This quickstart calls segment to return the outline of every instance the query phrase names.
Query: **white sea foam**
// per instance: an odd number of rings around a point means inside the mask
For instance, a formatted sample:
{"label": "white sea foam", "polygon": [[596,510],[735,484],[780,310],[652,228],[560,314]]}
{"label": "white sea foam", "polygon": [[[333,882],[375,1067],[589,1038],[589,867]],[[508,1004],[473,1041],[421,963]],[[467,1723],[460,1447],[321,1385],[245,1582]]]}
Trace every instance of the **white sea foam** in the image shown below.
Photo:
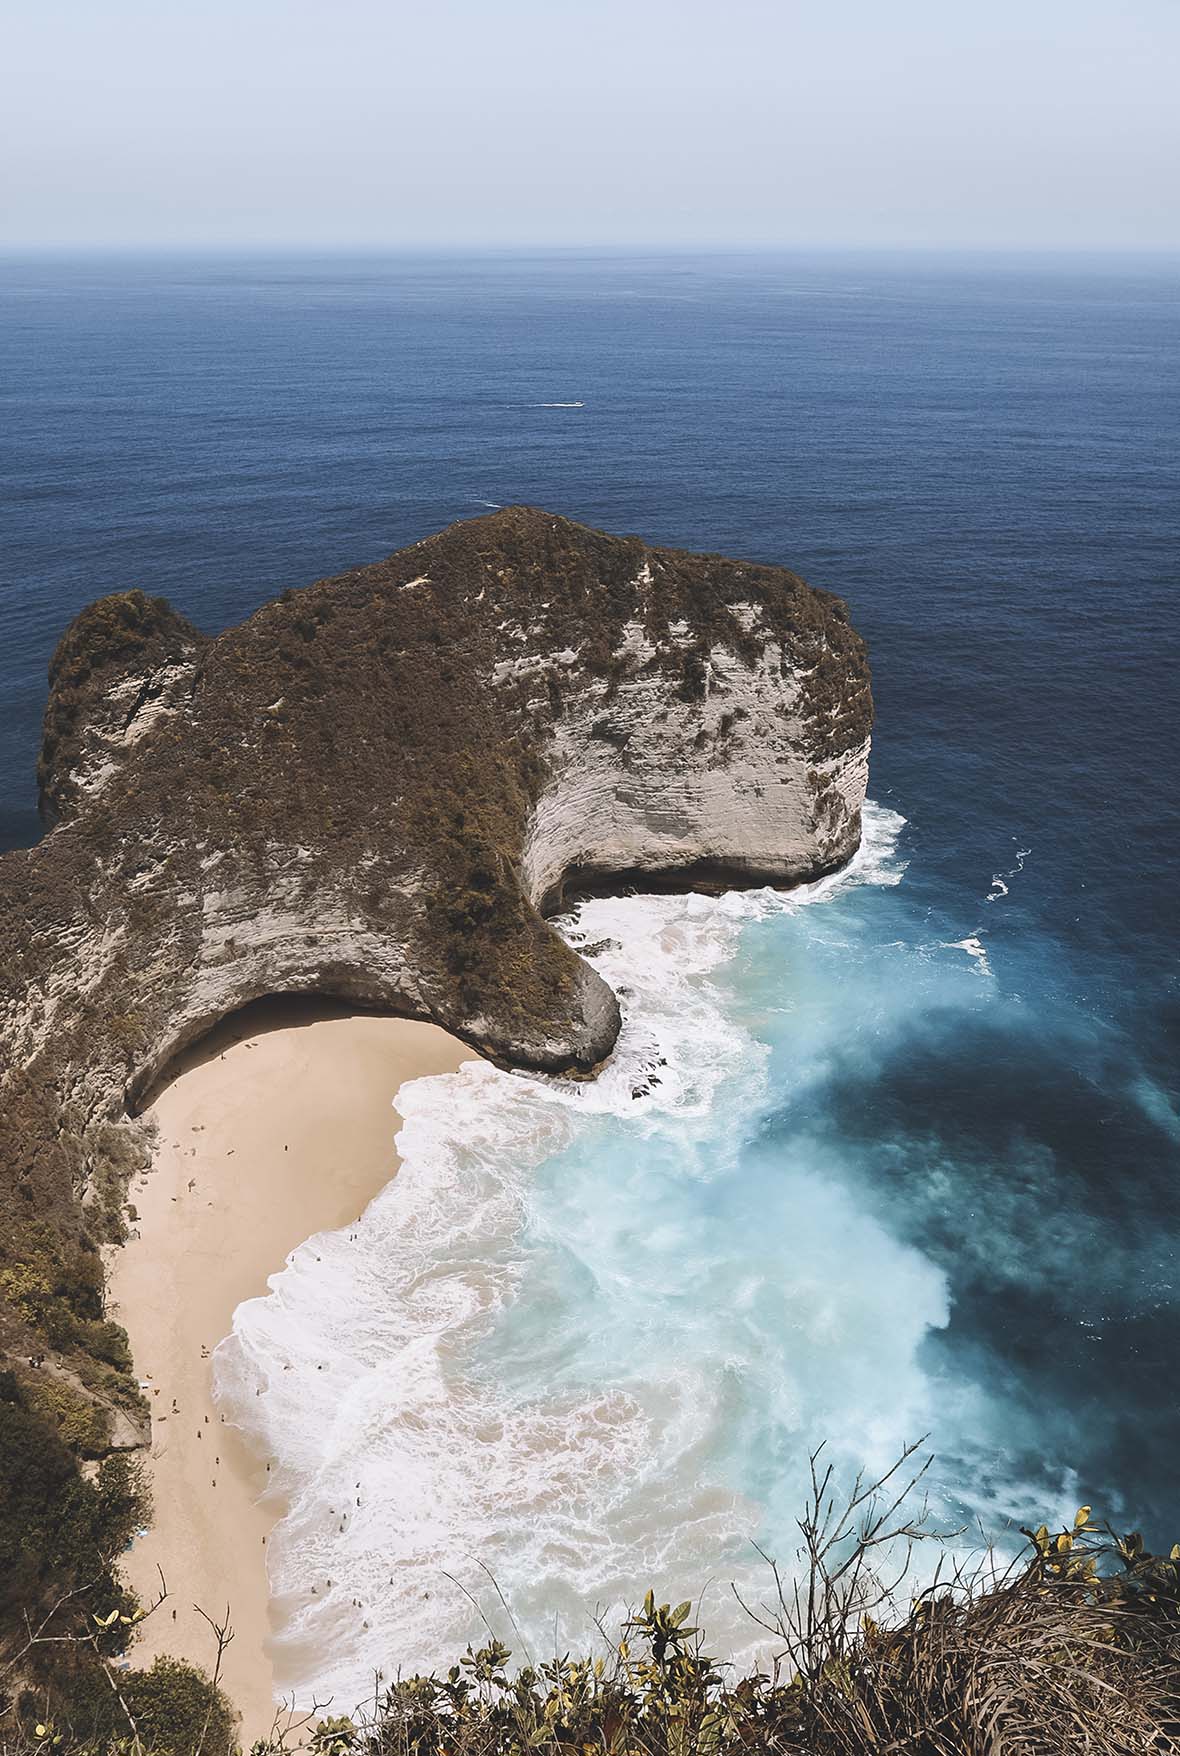
{"label": "white sea foam", "polygon": [[[456,1074],[414,1081],[399,1091],[401,1171],[352,1228],[315,1237],[296,1250],[265,1296],[241,1305],[213,1363],[220,1406],[272,1463],[273,1491],[289,1503],[267,1550],[279,1624],[275,1671],[282,1688],[352,1706],[376,1673],[435,1666],[482,1632],[485,1615],[519,1652],[589,1642],[595,1607],[611,1617],[651,1583],[687,1595],[720,1569],[756,1596],[766,1580],[748,1539],[765,1528],[777,1495],[797,1506],[807,1445],[819,1431],[872,1467],[929,1424],[928,1385],[913,1361],[925,1334],[948,1319],[942,1274],[890,1236],[814,1164],[776,1166],[772,1200],[744,1209],[740,1180],[723,1176],[765,1100],[765,1049],[731,1014],[720,982],[746,923],[821,903],[861,884],[897,884],[899,815],[869,805],[862,850],[847,870],[798,890],[588,900],[562,925],[621,996],[625,1024],[616,1053],[595,1082],[527,1077],[471,1061]],[[757,1642],[721,1585],[705,1618],[715,1641],[737,1654]],[[754,1410],[767,1433],[796,1435],[789,1455],[762,1457],[744,1430]],[[508,1627],[490,1573],[511,1604],[519,1629]]]}
{"label": "white sea foam", "polygon": [[1017,848],[1013,867],[1002,873],[993,874],[990,890],[983,900],[988,903],[992,903],[1010,895],[1010,886],[1007,881],[1014,878],[1023,871],[1025,863],[1032,850],[1028,848]]}
{"label": "white sea foam", "polygon": [[987,949],[978,933],[958,941],[942,942],[943,948],[961,950],[974,960],[976,969],[979,974],[986,977],[993,974],[988,957]]}

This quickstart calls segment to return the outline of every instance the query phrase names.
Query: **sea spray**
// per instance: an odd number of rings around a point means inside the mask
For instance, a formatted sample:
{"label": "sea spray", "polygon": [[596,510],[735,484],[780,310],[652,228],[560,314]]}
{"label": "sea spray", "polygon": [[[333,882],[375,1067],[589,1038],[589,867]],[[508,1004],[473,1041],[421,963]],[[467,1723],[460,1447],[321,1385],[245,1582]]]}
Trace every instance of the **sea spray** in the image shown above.
{"label": "sea spray", "polygon": [[846,871],[796,891],[591,899],[560,924],[620,994],[625,1023],[615,1056],[593,1083],[506,1073],[479,1061],[399,1091],[401,1172],[352,1227],[308,1240],[271,1281],[269,1294],[242,1305],[214,1360],[220,1407],[272,1463],[273,1490],[288,1506],[268,1546],[280,1687],[350,1707],[383,1675],[438,1666],[491,1625],[520,1653],[588,1646],[649,1584],[678,1596],[706,1591],[702,1615],[714,1646],[748,1657],[760,1638],[728,1587],[756,1600],[768,1581],[752,1541],[789,1542],[811,1446],[827,1437],[842,1461],[882,1466],[933,1422],[929,1381],[916,1361],[926,1334],[948,1320],[945,1276],[860,1207],[849,1190],[808,1163],[783,1166],[766,1197],[751,1205],[741,1167],[767,1105],[767,1049],[726,987],[726,969],[749,925],[900,878],[898,815],[869,806],[863,850]]}

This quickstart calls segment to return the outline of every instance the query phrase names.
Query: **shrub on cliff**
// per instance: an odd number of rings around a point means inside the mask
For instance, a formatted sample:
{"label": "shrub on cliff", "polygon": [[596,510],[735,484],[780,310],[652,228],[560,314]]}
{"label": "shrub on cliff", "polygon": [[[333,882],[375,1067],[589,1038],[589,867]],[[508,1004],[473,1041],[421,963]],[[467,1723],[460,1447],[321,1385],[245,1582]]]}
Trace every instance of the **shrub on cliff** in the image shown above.
{"label": "shrub on cliff", "polygon": [[[26,1387],[10,1372],[1,1372],[0,1379],[0,1699],[0,1752],[28,1749],[91,1750],[99,1756],[111,1749],[112,1659],[129,1641],[137,1607],[118,1580],[116,1560],[150,1513],[138,1466],[122,1453],[103,1458],[91,1474],[81,1474],[66,1439],[68,1422],[90,1406],[77,1397],[62,1402],[67,1422],[57,1419],[63,1387],[56,1379]],[[90,1444],[96,1433],[69,1434],[73,1442]],[[60,1728],[38,1736],[38,1724]]]}
{"label": "shrub on cliff", "polygon": [[73,1592],[107,1579],[113,1583],[114,1560],[147,1515],[147,1500],[135,1465],[119,1454],[102,1461],[93,1480],[78,1474],[75,1459],[54,1424],[37,1408],[12,1372],[0,1373],[0,1455],[5,1463],[0,1475],[0,1626],[6,1631],[0,1659],[19,1646],[30,1621],[39,1622],[59,1599],[64,1607]]}
{"label": "shrub on cliff", "polygon": [[186,1662],[158,1656],[147,1670],[111,1668],[89,1649],[76,1649],[63,1662],[51,1685],[24,1690],[6,1713],[0,1700],[0,1753],[9,1756],[155,1756],[233,1756],[237,1750],[236,1715],[221,1691],[205,1674]]}
{"label": "shrub on cliff", "polygon": [[128,1686],[127,1695],[143,1745],[160,1756],[185,1756],[199,1748],[205,1756],[226,1756],[236,1747],[235,1716],[224,1697],[204,1675],[191,1666],[166,1657],[158,1657],[148,1671],[139,1674]]}

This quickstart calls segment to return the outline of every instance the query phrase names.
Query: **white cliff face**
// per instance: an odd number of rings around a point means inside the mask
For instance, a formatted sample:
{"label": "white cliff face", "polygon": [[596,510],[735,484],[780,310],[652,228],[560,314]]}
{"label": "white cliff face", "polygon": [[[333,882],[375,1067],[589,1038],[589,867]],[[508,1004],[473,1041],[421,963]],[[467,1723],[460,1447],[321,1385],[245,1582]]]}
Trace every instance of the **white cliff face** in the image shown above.
{"label": "white cliff face", "polygon": [[[556,723],[548,756],[550,777],[531,815],[522,857],[528,896],[539,907],[555,900],[565,879],[648,872],[666,878],[691,870],[733,881],[790,884],[841,864],[857,848],[867,777],[869,738],[842,755],[806,757],[813,734],[812,718],[802,711],[808,676],[790,669],[780,645],[770,640],[753,665],[723,646],[711,649],[701,699],[686,700],[670,691],[665,677],[651,666],[657,651],[639,628],[631,627],[623,650],[630,674],[622,683],[592,685]],[[748,629],[760,624],[758,607],[737,606]]]}
{"label": "white cliff face", "polygon": [[[184,714],[190,702],[195,678],[194,647],[186,645],[180,654],[114,680],[99,701],[95,702],[78,728],[77,748],[56,779],[61,800],[71,800],[74,810],[87,803],[101,802],[103,794],[117,782],[127,763],[134,760],[136,747],[165,721]],[[56,807],[46,813],[55,816]]]}

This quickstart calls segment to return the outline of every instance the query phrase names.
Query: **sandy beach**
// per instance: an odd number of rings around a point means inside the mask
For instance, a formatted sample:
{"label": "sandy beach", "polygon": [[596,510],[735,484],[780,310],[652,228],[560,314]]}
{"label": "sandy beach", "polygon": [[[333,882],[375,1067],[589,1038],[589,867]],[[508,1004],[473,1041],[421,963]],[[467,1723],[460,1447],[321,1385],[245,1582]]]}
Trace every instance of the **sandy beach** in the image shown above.
{"label": "sandy beach", "polygon": [[226,1690],[243,1714],[243,1745],[270,1732],[276,1711],[267,1646],[270,1627],[265,1555],[276,1508],[256,1503],[265,1479],[265,1460],[251,1457],[220,1419],[211,1399],[209,1355],[230,1329],[237,1304],[262,1292],[293,1249],[317,1231],[343,1226],[358,1216],[396,1170],[394,1095],[405,1080],[456,1069],[473,1052],[435,1026],[283,1000],[261,1002],[228,1021],[184,1056],[148,1111],[160,1128],[154,1167],[129,1192],[137,1217],[129,1244],[113,1253],[108,1276],[112,1314],[126,1326],[153,1417],[150,1468],[155,1506],[154,1524],[127,1556],[126,1576],[145,1602],[158,1595],[161,1569],[170,1595],[146,1624],[133,1653],[137,1664],[165,1651],[212,1667],[215,1637],[195,1606],[219,1622],[228,1610],[235,1636],[221,1667]]}

